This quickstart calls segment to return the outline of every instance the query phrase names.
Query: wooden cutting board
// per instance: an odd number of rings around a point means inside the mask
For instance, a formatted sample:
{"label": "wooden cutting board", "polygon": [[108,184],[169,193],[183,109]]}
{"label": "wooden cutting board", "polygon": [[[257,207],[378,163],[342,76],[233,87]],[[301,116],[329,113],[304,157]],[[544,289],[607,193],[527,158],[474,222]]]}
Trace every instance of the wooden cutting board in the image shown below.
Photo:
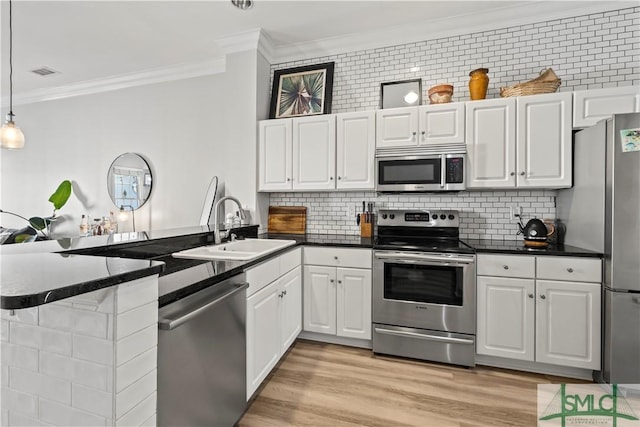
{"label": "wooden cutting board", "polygon": [[307,208],[300,206],[269,206],[268,227],[268,233],[287,234],[306,234],[306,214]]}

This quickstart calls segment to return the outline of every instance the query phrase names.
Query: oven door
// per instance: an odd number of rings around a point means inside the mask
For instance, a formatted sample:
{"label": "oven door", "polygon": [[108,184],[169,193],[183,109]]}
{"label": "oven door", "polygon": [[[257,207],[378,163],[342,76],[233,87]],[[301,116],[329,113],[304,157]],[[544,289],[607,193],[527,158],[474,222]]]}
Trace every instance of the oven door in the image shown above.
{"label": "oven door", "polygon": [[468,334],[475,334],[475,256],[463,254],[448,254],[390,251],[374,251],[373,288],[373,323]]}

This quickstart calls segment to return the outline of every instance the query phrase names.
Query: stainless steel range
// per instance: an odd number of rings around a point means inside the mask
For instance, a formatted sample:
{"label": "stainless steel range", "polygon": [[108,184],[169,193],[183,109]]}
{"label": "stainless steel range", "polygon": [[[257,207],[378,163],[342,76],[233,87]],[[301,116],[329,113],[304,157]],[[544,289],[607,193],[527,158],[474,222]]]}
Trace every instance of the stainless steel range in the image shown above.
{"label": "stainless steel range", "polygon": [[415,210],[380,210],[378,218],[378,235],[374,244],[373,281],[373,352],[474,367],[475,341],[475,257],[473,249],[459,240],[459,213],[455,211]]}

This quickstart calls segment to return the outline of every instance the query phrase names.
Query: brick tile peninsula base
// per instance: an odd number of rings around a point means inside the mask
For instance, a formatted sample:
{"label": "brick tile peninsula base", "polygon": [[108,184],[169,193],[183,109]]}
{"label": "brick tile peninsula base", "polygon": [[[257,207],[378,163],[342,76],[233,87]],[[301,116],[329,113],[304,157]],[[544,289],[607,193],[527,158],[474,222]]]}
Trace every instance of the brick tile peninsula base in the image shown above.
{"label": "brick tile peninsula base", "polygon": [[12,310],[3,309],[1,313],[1,424],[7,426],[19,425],[94,426],[135,426],[156,424],[156,384],[158,290],[158,274],[35,307]]}

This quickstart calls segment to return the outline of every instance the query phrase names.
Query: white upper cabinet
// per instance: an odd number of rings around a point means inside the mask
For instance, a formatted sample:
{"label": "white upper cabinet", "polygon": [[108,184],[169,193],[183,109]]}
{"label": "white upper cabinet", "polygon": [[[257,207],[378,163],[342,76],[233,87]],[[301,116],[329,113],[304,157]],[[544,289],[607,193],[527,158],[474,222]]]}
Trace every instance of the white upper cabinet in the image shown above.
{"label": "white upper cabinet", "polygon": [[572,100],[571,93],[548,94],[469,102],[466,106],[466,135],[468,155],[467,188],[567,188],[571,186],[571,122]]}
{"label": "white upper cabinet", "polygon": [[464,143],[465,132],[464,125],[465,103],[450,103],[449,104],[427,105],[416,107],[411,107],[377,110],[376,115],[376,148],[414,147],[422,145],[437,144]]}
{"label": "white upper cabinet", "polygon": [[258,191],[271,191],[292,190],[292,119],[280,119],[278,120],[266,120],[259,123],[259,180]]}
{"label": "white upper cabinet", "polygon": [[603,119],[610,117],[614,114],[623,113],[640,112],[640,86],[626,86],[621,87],[598,89],[592,89],[574,92],[573,128],[579,128],[588,127]]}
{"label": "white upper cabinet", "polygon": [[461,143],[465,142],[465,103],[449,103],[443,104],[426,105],[418,107],[419,117],[419,133],[418,144],[440,144]]}
{"label": "white upper cabinet", "polygon": [[543,95],[517,97],[517,119],[516,123],[517,137],[516,186],[520,188],[532,187],[541,188],[570,188],[572,181],[572,128],[571,124],[572,98],[572,93],[558,93]]}
{"label": "white upper cabinet", "polygon": [[507,98],[468,102],[466,106],[467,178],[467,188],[513,188],[515,184],[515,160],[516,138],[515,122],[516,112],[516,102],[514,98]]}
{"label": "white upper cabinet", "polygon": [[374,190],[375,162],[375,114],[372,110],[367,112],[343,113],[336,115],[336,172],[337,177],[336,188],[354,190],[358,189],[367,190]]}
{"label": "white upper cabinet", "polygon": [[401,108],[385,109],[376,111],[376,148],[388,148],[408,146],[414,146],[418,144],[418,139],[417,135],[418,129],[418,109],[415,107],[405,107]]}
{"label": "white upper cabinet", "polygon": [[293,124],[293,188],[299,190],[322,190],[335,188],[335,115],[320,115],[301,119],[294,119]]}

